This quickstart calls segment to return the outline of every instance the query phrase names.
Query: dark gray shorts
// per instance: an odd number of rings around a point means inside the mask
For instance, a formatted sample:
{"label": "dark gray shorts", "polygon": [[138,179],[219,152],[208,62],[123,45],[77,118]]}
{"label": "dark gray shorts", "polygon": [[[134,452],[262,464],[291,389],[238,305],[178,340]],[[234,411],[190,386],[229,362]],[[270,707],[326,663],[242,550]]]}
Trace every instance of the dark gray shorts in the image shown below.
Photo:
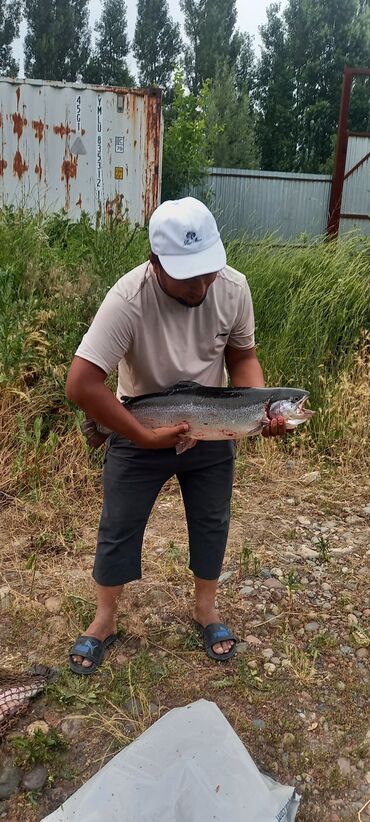
{"label": "dark gray shorts", "polygon": [[[142,449],[114,433],[108,441],[103,471],[104,496],[93,575],[96,582],[105,586],[115,586],[141,578],[141,551],[144,532],[152,507],[163,484],[175,474],[178,478],[185,508],[189,538],[190,560],[189,567],[197,577],[208,580],[218,579],[221,571],[228,535],[230,515],[230,504],[233,480],[235,447],[233,441],[200,442],[193,448],[178,456],[174,448],[157,450]],[[169,517],[168,524],[168,542],[171,538],[171,521]]]}

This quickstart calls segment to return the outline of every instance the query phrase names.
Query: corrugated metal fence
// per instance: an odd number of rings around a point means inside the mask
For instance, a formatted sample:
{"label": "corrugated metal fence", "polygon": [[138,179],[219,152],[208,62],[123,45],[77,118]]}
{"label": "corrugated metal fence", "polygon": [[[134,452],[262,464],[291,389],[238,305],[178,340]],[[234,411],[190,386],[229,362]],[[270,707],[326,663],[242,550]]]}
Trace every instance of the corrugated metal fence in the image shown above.
{"label": "corrugated metal fence", "polygon": [[311,238],[323,236],[326,232],[332,176],[325,175],[256,171],[222,168],[211,168],[208,175],[200,185],[190,189],[187,193],[205,200],[217,218],[223,236],[240,236],[245,235],[249,238],[260,238],[266,235],[275,234],[277,239],[296,240],[303,236]]}

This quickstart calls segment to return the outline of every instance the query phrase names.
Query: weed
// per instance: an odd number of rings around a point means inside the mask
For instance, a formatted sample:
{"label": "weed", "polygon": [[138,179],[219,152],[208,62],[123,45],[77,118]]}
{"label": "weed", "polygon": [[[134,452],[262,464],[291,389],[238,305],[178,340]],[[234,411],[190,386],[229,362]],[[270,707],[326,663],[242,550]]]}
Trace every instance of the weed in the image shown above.
{"label": "weed", "polygon": [[245,539],[242,548],[240,557],[240,561],[241,567],[246,574],[251,572],[258,576],[260,568],[260,562],[257,556],[255,555],[253,547],[249,539]]}
{"label": "weed", "polygon": [[328,539],[322,536],[320,536],[317,546],[318,556],[319,554],[318,560],[320,564],[325,564],[330,563],[331,558],[330,555],[330,544]]}
{"label": "weed", "polygon": [[168,556],[171,560],[176,562],[181,559],[181,551],[178,545],[172,540],[169,541],[168,550]]}
{"label": "weed", "polygon": [[238,680],[244,685],[255,689],[261,691],[268,691],[270,688],[270,686],[266,684],[256,669],[249,667],[244,659],[241,659],[239,663]]}
{"label": "weed", "polygon": [[317,650],[313,650],[312,654],[308,654],[302,649],[293,645],[286,645],[285,650],[286,656],[289,662],[288,672],[290,670],[296,679],[303,685],[307,685],[311,683],[316,679],[317,673],[315,663],[318,654]]}
{"label": "weed", "polygon": [[41,730],[36,730],[32,736],[22,737],[14,737],[13,744],[16,751],[16,764],[22,767],[29,765],[51,763],[67,750],[68,744],[64,737],[54,729],[49,729],[46,734]]}

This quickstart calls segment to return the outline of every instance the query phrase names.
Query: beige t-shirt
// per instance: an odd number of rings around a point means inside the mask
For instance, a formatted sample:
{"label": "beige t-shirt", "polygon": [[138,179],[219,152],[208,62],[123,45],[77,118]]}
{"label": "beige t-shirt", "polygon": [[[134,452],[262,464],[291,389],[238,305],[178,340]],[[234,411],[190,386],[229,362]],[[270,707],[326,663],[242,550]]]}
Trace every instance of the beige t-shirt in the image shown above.
{"label": "beige t-shirt", "polygon": [[221,386],[226,384],[224,350],[226,345],[239,349],[247,349],[254,346],[254,316],[250,289],[244,276],[229,266],[219,271],[202,304],[198,307],[188,308],[166,294],[159,285],[151,263],[144,263],[120,278],[107,294],[75,354],[98,366],[109,375],[118,364],[118,384],[117,397],[132,396],[159,391],[181,380],[193,380],[205,386]]}

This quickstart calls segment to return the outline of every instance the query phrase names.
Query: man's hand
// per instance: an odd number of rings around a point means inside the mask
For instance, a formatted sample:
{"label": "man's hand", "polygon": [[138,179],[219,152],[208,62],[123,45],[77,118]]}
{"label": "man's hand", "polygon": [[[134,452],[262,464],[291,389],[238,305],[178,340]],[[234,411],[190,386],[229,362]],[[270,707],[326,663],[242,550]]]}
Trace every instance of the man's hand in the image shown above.
{"label": "man's hand", "polygon": [[264,424],[262,431],[262,435],[266,438],[281,436],[286,433],[286,423],[283,417],[278,417],[270,420]]}
{"label": "man's hand", "polygon": [[139,447],[150,449],[158,449],[176,447],[182,440],[182,436],[189,431],[189,425],[186,423],[182,423],[176,426],[166,427],[162,427],[154,429],[148,429],[138,443]]}

